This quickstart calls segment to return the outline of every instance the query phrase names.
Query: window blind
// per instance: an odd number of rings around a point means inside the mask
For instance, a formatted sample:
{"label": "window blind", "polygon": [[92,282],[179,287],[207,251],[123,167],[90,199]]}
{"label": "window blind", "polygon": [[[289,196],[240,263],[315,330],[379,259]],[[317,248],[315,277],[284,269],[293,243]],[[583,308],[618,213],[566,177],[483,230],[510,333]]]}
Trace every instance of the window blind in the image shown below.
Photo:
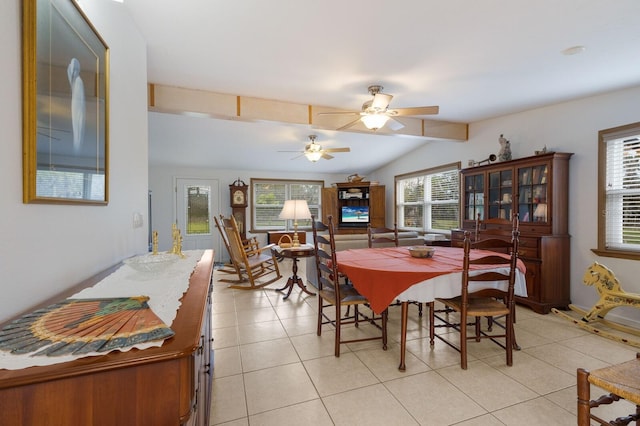
{"label": "window blind", "polygon": [[605,190],[606,208],[604,213],[606,218],[606,248],[640,251],[640,135],[635,135],[605,140],[606,148],[606,186]]}

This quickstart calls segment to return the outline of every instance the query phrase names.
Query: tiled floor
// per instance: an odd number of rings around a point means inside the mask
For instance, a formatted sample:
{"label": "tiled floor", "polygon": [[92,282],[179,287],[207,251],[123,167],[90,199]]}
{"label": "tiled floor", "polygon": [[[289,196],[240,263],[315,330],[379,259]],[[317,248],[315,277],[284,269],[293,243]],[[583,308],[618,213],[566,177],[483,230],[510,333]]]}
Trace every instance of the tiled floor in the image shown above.
{"label": "tiled floor", "polygon": [[[399,307],[390,307],[388,350],[383,351],[379,341],[342,345],[340,358],[334,356],[334,332],[327,326],[319,338],[316,334],[317,299],[295,289],[287,301],[276,290],[283,282],[274,283],[262,290],[245,291],[228,289],[216,271],[213,299],[214,374],[211,425],[458,425],[470,426],[517,425],[576,425],[576,368],[593,369],[634,359],[636,349],[586,332],[552,314],[539,315],[524,307],[517,308],[516,336],[522,350],[514,352],[514,366],[505,366],[504,351],[491,342],[469,343],[469,370],[460,370],[458,353],[438,340],[432,349],[428,341],[428,315],[419,318],[416,306],[410,306],[406,372],[399,372]],[[632,406],[625,401],[598,411],[607,419],[634,412]],[[290,275],[290,263],[285,260],[281,267],[285,276]],[[298,274],[304,277],[304,261]]]}

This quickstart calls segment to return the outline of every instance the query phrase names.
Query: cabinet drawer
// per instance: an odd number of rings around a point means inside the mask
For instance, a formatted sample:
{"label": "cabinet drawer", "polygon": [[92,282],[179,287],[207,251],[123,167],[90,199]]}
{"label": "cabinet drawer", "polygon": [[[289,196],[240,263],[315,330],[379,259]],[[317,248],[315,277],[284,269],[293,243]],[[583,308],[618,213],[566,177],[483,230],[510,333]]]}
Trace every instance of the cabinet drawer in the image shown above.
{"label": "cabinet drawer", "polygon": [[518,252],[520,257],[539,258],[539,239],[534,237],[519,237],[519,248]]}

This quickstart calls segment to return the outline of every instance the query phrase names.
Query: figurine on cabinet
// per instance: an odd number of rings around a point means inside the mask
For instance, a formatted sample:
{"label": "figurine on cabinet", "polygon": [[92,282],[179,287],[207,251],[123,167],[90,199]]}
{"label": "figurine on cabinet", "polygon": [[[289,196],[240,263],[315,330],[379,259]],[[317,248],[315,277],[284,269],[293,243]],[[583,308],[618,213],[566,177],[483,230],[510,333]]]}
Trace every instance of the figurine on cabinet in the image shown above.
{"label": "figurine on cabinet", "polygon": [[498,152],[498,157],[500,161],[508,161],[512,159],[512,155],[510,145],[510,141],[505,138],[504,137],[502,133],[499,138],[499,142],[501,147],[499,153]]}

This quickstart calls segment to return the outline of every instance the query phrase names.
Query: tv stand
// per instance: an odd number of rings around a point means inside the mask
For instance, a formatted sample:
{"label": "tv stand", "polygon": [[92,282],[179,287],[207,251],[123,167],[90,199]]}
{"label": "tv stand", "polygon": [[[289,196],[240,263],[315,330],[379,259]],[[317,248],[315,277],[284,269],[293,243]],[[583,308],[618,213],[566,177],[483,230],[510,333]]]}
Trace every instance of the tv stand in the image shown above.
{"label": "tv stand", "polygon": [[[329,215],[333,215],[333,222],[336,227],[336,232],[342,234],[366,233],[368,223],[373,227],[385,227],[385,185],[371,185],[370,182],[361,182],[355,183],[347,182],[345,183],[335,183],[332,187],[322,188],[322,221],[327,224]],[[343,207],[362,207],[368,207],[369,213],[369,222],[358,223],[340,223],[341,213]]]}

